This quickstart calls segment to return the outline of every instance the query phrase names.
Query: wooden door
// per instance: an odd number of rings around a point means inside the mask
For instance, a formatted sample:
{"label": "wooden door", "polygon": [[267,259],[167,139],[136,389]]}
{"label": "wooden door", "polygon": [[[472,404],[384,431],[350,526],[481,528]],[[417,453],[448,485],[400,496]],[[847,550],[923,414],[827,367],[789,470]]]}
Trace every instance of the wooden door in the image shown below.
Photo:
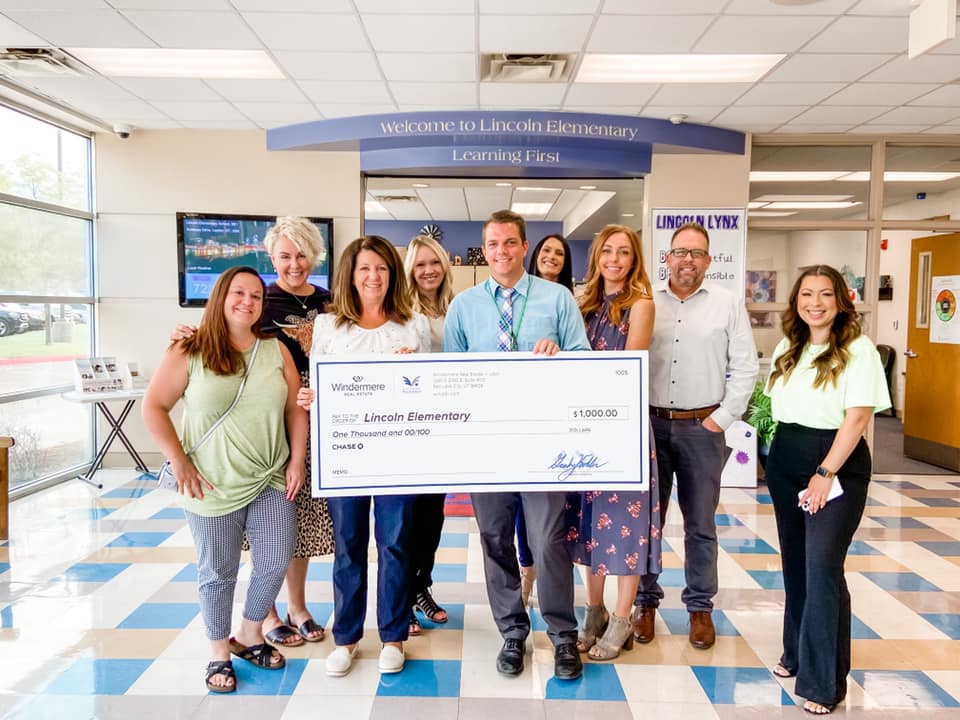
{"label": "wooden door", "polygon": [[[904,428],[904,455],[960,472],[960,422],[956,421],[957,409],[960,405],[960,344],[931,341],[931,328],[938,320],[933,305],[935,277],[960,276],[960,232],[917,238],[912,240],[907,348],[905,353]],[[955,293],[954,308],[958,315],[950,322],[960,325],[960,310],[955,306],[960,294]]]}

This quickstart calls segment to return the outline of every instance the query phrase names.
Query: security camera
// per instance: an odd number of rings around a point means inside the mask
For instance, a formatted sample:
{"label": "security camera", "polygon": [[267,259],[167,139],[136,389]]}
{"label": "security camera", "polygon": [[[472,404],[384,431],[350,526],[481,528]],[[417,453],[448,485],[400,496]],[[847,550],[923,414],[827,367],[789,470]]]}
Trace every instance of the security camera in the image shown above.
{"label": "security camera", "polygon": [[115,133],[120,139],[125,139],[129,138],[133,131],[133,127],[127,124],[116,124],[112,127]]}
{"label": "security camera", "polygon": [[669,116],[669,121],[675,125],[679,125],[686,121],[689,115],[677,113]]}

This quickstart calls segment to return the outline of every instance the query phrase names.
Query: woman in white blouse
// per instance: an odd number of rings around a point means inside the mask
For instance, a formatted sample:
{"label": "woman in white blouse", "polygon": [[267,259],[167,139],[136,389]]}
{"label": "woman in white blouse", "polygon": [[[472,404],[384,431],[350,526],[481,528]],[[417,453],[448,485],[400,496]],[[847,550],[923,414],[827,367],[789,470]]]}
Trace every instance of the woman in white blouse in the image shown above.
{"label": "woman in white blouse", "polygon": [[[408,353],[428,351],[430,347],[430,328],[426,317],[412,310],[398,252],[390,243],[380,236],[366,236],[353,241],[344,251],[334,281],[331,311],[315,318],[311,355]],[[334,528],[335,554],[333,573],[335,609],[333,632],[336,647],[326,660],[326,674],[337,677],[347,674],[358,651],[358,643],[363,634],[367,600],[367,551],[370,534],[370,496],[328,498]],[[376,545],[378,550],[377,615],[379,634],[383,646],[378,658],[381,673],[398,673],[404,666],[403,642],[408,638],[411,516],[415,497],[406,495],[380,495],[372,498]],[[313,390],[301,389],[298,399],[306,406],[312,402]]]}

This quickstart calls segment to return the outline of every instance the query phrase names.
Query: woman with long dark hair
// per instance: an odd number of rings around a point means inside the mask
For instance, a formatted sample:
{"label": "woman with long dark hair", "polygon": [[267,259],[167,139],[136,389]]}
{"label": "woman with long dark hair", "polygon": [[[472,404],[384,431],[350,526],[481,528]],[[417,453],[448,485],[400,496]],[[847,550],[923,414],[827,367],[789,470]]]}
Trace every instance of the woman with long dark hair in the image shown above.
{"label": "woman with long dark hair", "polygon": [[774,505],[782,561],[785,595],[783,654],[772,672],[782,678],[797,676],[795,694],[807,699],[802,709],[816,715],[828,714],[845,698],[851,648],[851,606],[844,574],[845,556],[864,511],[872,461],[863,433],[874,413],[891,406],[882,365],[874,344],[862,334],[859,317],[840,272],[829,266],[817,265],[804,269],[793,288],[781,320],[784,337],[775,350],[765,392],[771,397],[773,417],[778,423],[766,464],[766,478]]}
{"label": "woman with long dark hair", "polygon": [[541,239],[532,252],[527,271],[532,275],[560,284],[573,292],[573,281],[572,258],[569,244],[561,234],[550,234]]}

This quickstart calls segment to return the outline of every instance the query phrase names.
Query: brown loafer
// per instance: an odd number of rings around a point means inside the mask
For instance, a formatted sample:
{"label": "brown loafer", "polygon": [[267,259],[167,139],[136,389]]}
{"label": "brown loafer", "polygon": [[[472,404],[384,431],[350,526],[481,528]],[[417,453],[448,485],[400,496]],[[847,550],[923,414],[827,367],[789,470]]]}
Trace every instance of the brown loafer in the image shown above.
{"label": "brown loafer", "polygon": [[710,611],[691,611],[689,614],[690,625],[689,640],[692,646],[699,649],[707,649],[715,645],[716,635]]}
{"label": "brown loafer", "polygon": [[644,644],[651,642],[655,637],[655,629],[656,607],[635,607],[632,617],[634,636],[639,643]]}

